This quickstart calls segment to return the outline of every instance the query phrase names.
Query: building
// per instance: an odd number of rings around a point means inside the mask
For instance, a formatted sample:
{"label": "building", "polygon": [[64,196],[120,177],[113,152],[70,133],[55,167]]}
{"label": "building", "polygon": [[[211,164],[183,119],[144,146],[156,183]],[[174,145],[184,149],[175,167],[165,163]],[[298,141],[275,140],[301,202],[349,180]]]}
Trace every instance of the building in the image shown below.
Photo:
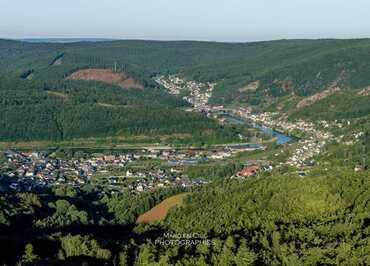
{"label": "building", "polygon": [[236,174],[237,177],[248,177],[256,175],[260,169],[260,167],[255,165],[251,166],[249,166],[245,167]]}

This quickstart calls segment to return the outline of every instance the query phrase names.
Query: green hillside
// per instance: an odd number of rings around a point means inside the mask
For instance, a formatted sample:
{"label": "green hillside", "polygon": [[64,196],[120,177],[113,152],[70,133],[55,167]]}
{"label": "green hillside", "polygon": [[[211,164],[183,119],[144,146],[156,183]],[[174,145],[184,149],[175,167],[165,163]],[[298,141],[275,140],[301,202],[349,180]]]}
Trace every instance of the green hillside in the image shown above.
{"label": "green hillside", "polygon": [[[178,74],[192,80],[218,82],[211,101],[214,104],[238,104],[254,106],[256,110],[283,110],[298,118],[306,118],[319,117],[324,119],[353,118],[369,114],[368,100],[370,95],[359,93],[370,84],[370,40],[361,40],[287,40],[252,43],[165,42],[153,41],[127,41],[64,43],[34,43],[0,40],[0,113],[2,126],[0,132],[0,140],[56,140],[121,134],[196,133],[209,128],[218,132],[220,142],[230,138],[215,122],[199,115],[185,113],[179,109],[187,105],[181,99],[170,96],[153,81],[152,77],[158,74]],[[125,73],[144,85],[144,90],[123,89],[101,82],[72,81],[64,79],[74,71],[86,68],[103,68]],[[340,89],[299,109],[296,105],[305,98],[326,90],[331,87],[337,87]],[[247,85],[254,81],[253,87]],[[174,111],[168,112],[168,108]]]}
{"label": "green hillside", "polygon": [[[221,143],[234,140],[237,134],[221,128],[216,122],[201,115],[182,111],[187,104],[180,99],[170,96],[156,85],[152,80],[149,73],[150,65],[145,65],[157,61],[154,59],[149,61],[142,51],[135,52],[135,43],[119,43],[89,44],[85,43],[77,44],[36,44],[8,41],[0,41],[0,96],[0,118],[1,123],[0,136],[0,141],[29,140],[48,140],[57,141],[93,137],[149,135],[153,137],[175,133],[190,134],[190,143],[197,143],[213,141]],[[117,65],[117,72],[123,71],[128,75],[132,76],[145,86],[144,90],[125,89],[102,82],[88,81],[71,81],[64,78],[77,69],[90,68],[112,68],[113,64]],[[134,62],[141,62],[142,66],[136,66]],[[59,64],[53,64],[59,59],[63,61]],[[125,58],[127,54],[135,59]],[[208,137],[212,131],[213,137]],[[118,49],[113,48],[118,45]]]}
{"label": "green hillside", "polygon": [[[188,261],[185,252],[191,254],[193,258],[210,264],[231,265],[365,265],[369,263],[369,222],[368,189],[369,179],[364,175],[357,175],[350,172],[330,170],[330,172],[313,174],[305,179],[300,179],[296,177],[278,176],[245,182],[231,182],[209,188],[201,193],[197,193],[190,197],[183,208],[175,210],[166,221],[166,225],[172,230],[179,233],[201,233],[206,235],[216,243],[210,247],[203,247],[196,250],[186,249],[179,253],[183,262]],[[158,252],[153,251],[154,257],[158,256]],[[167,250],[166,254],[173,254],[173,247],[172,252]],[[151,249],[148,243],[147,248]]]}
{"label": "green hillside", "polygon": [[[50,144],[58,148],[46,159],[39,153],[21,155],[12,151],[0,154],[1,169],[0,176],[0,245],[2,249],[0,264],[15,265],[249,265],[370,265],[370,177],[369,173],[370,135],[370,39],[357,40],[287,40],[253,43],[233,43],[132,41],[60,43],[34,43],[0,40],[0,146],[28,144],[36,150]],[[202,113],[187,112],[188,103],[169,93],[153,80],[159,75],[176,74],[189,80],[217,83],[210,102],[214,105],[251,107],[256,111],[285,112],[290,120],[301,119],[317,121],[288,144],[277,145],[271,139],[263,138],[265,149],[230,154],[226,145],[208,146],[239,141],[245,136],[258,141],[260,135],[246,127],[220,123]],[[188,192],[181,207],[170,209],[165,219],[149,224],[136,224],[137,218],[168,198],[183,192]],[[144,144],[201,146],[206,149],[150,151]],[[128,151],[118,145],[113,152],[107,146],[89,147],[99,144],[129,144]],[[84,77],[80,72],[93,70],[99,81]],[[27,181],[20,191],[16,182],[19,177]],[[51,185],[28,186],[41,181]],[[197,164],[184,164],[196,158]],[[183,165],[171,164],[181,160]]]}

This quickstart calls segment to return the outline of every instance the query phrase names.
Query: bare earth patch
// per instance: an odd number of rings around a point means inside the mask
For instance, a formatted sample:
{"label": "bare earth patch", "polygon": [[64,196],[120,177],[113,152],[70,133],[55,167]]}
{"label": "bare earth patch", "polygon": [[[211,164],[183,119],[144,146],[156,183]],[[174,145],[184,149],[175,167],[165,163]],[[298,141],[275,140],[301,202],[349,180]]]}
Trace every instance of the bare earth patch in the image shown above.
{"label": "bare earth patch", "polygon": [[239,89],[239,92],[248,92],[246,91],[255,92],[257,90],[260,85],[260,81],[258,79],[257,81],[251,82],[245,86]]}
{"label": "bare earth patch", "polygon": [[368,87],[367,87],[363,89],[357,93],[359,96],[369,96],[370,94],[370,86]]}
{"label": "bare earth patch", "polygon": [[318,101],[322,100],[341,90],[340,85],[341,82],[346,79],[346,75],[345,71],[342,71],[339,75],[337,79],[325,90],[321,92],[317,93],[302,100],[296,105],[298,109],[306,107],[311,105]]}
{"label": "bare earth patch", "polygon": [[68,96],[62,93],[53,91],[47,91],[47,94],[50,95],[57,97],[64,98],[68,98]]}
{"label": "bare earth patch", "polygon": [[120,86],[121,88],[125,88],[144,89],[143,85],[138,82],[134,78],[130,77],[124,73],[116,73],[109,69],[84,69],[76,71],[66,78],[68,80],[72,80],[101,81],[106,83]]}
{"label": "bare earth patch", "polygon": [[99,102],[96,104],[103,107],[114,108],[123,108],[128,106],[122,105],[115,105],[107,103]]}
{"label": "bare earth patch", "polygon": [[60,58],[56,60],[55,59],[55,63],[54,61],[52,65],[56,66],[61,65],[62,65],[63,61],[63,60],[64,59]]}
{"label": "bare earth patch", "polygon": [[318,101],[322,100],[335,93],[336,92],[340,91],[340,88],[338,87],[332,87],[324,91],[317,93],[302,100],[297,104],[297,107],[298,109],[306,107],[311,105]]}
{"label": "bare earth patch", "polygon": [[177,195],[176,195],[169,198],[163,201],[157,205],[147,212],[139,216],[136,222],[138,224],[146,224],[162,220],[166,218],[167,214],[170,209],[175,207],[180,206],[183,204],[183,199],[190,193],[182,193]]}

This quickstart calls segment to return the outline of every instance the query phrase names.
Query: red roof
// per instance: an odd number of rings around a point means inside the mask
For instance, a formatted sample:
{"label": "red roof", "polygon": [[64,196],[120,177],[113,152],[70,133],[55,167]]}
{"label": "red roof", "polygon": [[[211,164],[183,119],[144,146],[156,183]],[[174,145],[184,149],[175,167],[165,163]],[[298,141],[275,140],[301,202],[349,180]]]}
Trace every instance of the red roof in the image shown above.
{"label": "red roof", "polygon": [[248,166],[250,167],[246,167],[241,170],[237,173],[237,175],[246,177],[254,175],[259,169],[259,167],[257,166]]}

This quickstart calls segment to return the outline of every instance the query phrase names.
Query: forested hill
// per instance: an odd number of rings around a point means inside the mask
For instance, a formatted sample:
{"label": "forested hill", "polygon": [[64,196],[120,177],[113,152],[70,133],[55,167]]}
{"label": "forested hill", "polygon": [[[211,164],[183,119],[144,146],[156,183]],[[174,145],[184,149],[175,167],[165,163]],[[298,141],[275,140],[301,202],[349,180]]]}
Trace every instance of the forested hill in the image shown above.
{"label": "forested hill", "polygon": [[[0,44],[0,140],[51,140],[55,141],[75,139],[76,138],[149,135],[154,138],[175,133],[190,137],[192,142],[218,141],[223,142],[232,140],[236,135],[228,130],[222,128],[214,121],[202,115],[189,113],[180,109],[187,104],[180,99],[171,96],[157,86],[151,78],[152,71],[162,70],[160,64],[166,65],[169,70],[170,64],[164,59],[158,60],[166,52],[162,47],[160,52],[153,51],[152,58],[145,51],[149,45],[145,42],[74,43],[70,44],[31,43],[2,40]],[[70,80],[66,78],[73,72],[80,69],[93,68],[114,70],[114,74],[121,74],[127,78],[128,83],[135,81],[140,89],[132,89],[103,82]]]}
{"label": "forested hill", "polygon": [[[355,87],[359,87],[368,85],[365,79],[369,71],[368,61],[370,45],[370,39],[360,39],[358,40],[288,40],[248,43],[223,43],[182,41],[165,42],[157,41],[138,41],[132,40],[104,42],[50,43],[32,43],[0,40],[0,51],[2,71],[5,69],[22,71],[22,68],[44,69],[59,54],[65,54],[63,67],[58,73],[74,67],[86,65],[111,66],[115,63],[127,70],[137,71],[143,74],[153,74],[160,72],[182,73],[197,80],[217,81],[223,84],[242,86],[248,84],[248,81],[258,80],[262,81],[261,88],[276,80],[281,81],[291,81],[296,94],[303,95],[309,95],[336,80],[341,72],[345,71],[347,75],[344,84]],[[279,83],[275,82],[277,88]]]}
{"label": "forested hill", "polygon": [[[0,136],[1,140],[16,139],[65,139],[100,135],[104,136],[124,132],[132,134],[144,134],[148,132],[185,133],[204,129],[210,126],[214,130],[219,131],[213,121],[197,115],[184,114],[177,108],[187,105],[178,98],[170,96],[153,81],[152,77],[158,74],[177,74],[194,80],[218,82],[211,101],[214,104],[247,104],[263,110],[285,110],[293,116],[312,118],[313,113],[325,119],[360,117],[370,113],[370,108],[367,103],[370,99],[370,93],[367,88],[370,84],[370,40],[366,39],[356,40],[286,40],[250,43],[222,43],[183,41],[168,42],[127,40],[123,41],[61,43],[33,43],[5,40],[0,40],[0,90],[1,98],[0,113],[1,123]],[[73,71],[87,68],[110,69],[117,73],[123,73],[145,88],[141,91],[130,89],[123,90],[117,86],[101,82],[66,80]],[[157,113],[162,114],[167,113],[178,118],[164,123],[152,115]],[[104,121],[104,127],[93,126],[95,121]],[[194,125],[188,119],[199,125],[210,125],[200,127]],[[122,122],[125,113],[131,115]],[[178,128],[174,129],[172,122],[177,122]],[[322,100],[329,109],[322,108]],[[159,112],[150,113],[152,107]],[[149,111],[145,112],[142,106],[148,107]],[[177,110],[169,113],[168,108]]]}

